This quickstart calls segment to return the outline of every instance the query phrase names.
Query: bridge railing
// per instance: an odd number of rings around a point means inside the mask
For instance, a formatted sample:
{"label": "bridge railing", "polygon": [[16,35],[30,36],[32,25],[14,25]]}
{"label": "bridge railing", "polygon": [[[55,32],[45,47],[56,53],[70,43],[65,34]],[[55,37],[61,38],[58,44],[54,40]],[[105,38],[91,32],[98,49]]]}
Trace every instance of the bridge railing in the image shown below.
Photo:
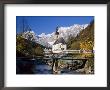
{"label": "bridge railing", "polygon": [[[59,54],[59,52],[62,53],[68,53],[66,54],[71,53],[94,53],[94,50],[65,50],[61,51],[58,51]],[[55,51],[49,50],[47,50],[43,52],[49,54],[50,52],[50,54],[54,52]]]}

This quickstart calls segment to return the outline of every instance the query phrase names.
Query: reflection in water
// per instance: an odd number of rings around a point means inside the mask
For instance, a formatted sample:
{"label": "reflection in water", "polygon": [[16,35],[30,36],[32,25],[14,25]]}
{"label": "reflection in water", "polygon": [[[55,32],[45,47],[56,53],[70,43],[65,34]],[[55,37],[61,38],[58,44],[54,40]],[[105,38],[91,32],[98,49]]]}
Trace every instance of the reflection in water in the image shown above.
{"label": "reflection in water", "polygon": [[[16,73],[19,74],[52,74],[53,73],[52,68],[52,66],[51,65],[47,65],[43,60],[23,60],[17,59],[16,62]],[[62,68],[61,70],[60,68],[59,74],[79,74],[79,72],[77,72],[74,70],[70,70],[66,68]]]}
{"label": "reflection in water", "polygon": [[52,68],[48,65],[36,65],[33,71],[35,72],[33,73],[40,74],[52,74]]}

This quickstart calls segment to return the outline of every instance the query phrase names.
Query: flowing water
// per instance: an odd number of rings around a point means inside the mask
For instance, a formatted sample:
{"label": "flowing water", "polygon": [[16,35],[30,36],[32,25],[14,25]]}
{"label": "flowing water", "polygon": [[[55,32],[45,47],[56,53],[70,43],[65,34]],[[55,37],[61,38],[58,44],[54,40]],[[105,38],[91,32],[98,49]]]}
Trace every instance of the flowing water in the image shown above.
{"label": "flowing water", "polygon": [[[42,60],[27,60],[17,59],[16,62],[16,73],[19,74],[52,74],[53,73],[52,68],[53,67],[47,64]],[[80,74],[80,72],[76,72],[75,70],[71,70],[71,71],[68,69],[62,68],[64,69],[60,69],[59,74]]]}

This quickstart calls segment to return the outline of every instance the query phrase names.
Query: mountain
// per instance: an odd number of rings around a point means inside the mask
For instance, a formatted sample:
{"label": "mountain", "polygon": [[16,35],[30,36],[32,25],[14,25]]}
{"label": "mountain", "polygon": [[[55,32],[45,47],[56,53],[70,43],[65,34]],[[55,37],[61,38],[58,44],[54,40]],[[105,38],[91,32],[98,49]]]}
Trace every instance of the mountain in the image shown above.
{"label": "mountain", "polygon": [[[75,24],[69,27],[60,27],[58,28],[59,36],[59,37],[63,37],[66,42],[70,36],[75,37],[84,29],[89,25],[87,24],[78,25],[80,24]],[[55,32],[48,34],[43,33],[39,35],[38,35],[42,40],[46,40],[48,43],[52,45],[54,41],[54,38]]]}
{"label": "mountain", "polygon": [[[27,31],[23,33],[22,32],[22,37],[31,41],[33,41],[42,45],[46,47],[47,47],[51,48],[53,44],[55,41],[54,37],[55,39],[55,32],[53,32],[49,34],[41,33],[43,34],[38,35],[33,31]],[[58,28],[59,36],[59,37],[63,37],[66,42],[67,42],[70,37],[75,37],[83,30],[89,25],[87,24],[78,25],[80,24],[74,24],[74,25],[67,27],[60,27]]]}
{"label": "mountain", "polygon": [[37,35],[41,38],[39,39],[42,40],[46,41],[50,44],[53,44],[51,43],[55,40],[54,39],[55,32],[54,32],[50,34],[41,33],[43,34]]}
{"label": "mountain", "polygon": [[60,27],[58,30],[59,33],[61,37],[63,37],[65,40],[66,42],[68,40],[69,36],[76,37],[77,35],[78,34],[89,25],[87,24],[78,25],[80,24],[74,24],[73,26],[67,27]]}
{"label": "mountain", "polygon": [[[39,56],[43,56],[43,51],[45,47],[40,44],[37,43],[24,38],[22,35],[23,34],[17,34],[16,37],[16,56],[19,57],[26,57],[31,58],[34,56],[32,55]],[[28,37],[27,34],[26,36]],[[31,39],[32,39],[32,38],[31,37]]]}
{"label": "mountain", "polygon": [[36,35],[34,31],[27,31],[23,33],[22,32],[22,37],[28,40],[35,42],[44,46],[45,47],[50,48],[51,47],[49,43],[45,40],[42,39],[43,37],[42,38]]}
{"label": "mountain", "polygon": [[22,33],[22,37],[31,41],[33,41],[38,42],[38,38],[36,34],[35,35],[34,31],[27,31]]}
{"label": "mountain", "polygon": [[[94,44],[94,21],[91,21],[89,25],[88,23],[88,26],[84,29],[81,31],[80,31],[79,35],[78,33],[76,37],[71,37],[68,39],[67,46],[68,49],[76,49],[74,50],[79,49],[77,50],[81,49],[80,45],[82,42],[83,45],[86,44],[85,46],[88,46],[85,48],[90,47],[89,45],[88,47],[90,41],[92,45]],[[92,47],[93,50],[93,46]]]}

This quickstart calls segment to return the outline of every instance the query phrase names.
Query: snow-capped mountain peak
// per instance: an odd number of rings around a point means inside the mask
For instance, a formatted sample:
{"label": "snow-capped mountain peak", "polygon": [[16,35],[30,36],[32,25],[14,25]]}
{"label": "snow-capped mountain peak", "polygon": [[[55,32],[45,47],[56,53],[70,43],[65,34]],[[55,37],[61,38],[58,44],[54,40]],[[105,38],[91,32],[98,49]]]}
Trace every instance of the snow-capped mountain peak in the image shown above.
{"label": "snow-capped mountain peak", "polygon": [[[40,35],[36,35],[34,31],[27,31],[25,32],[24,32],[22,36],[27,39],[29,39],[38,43],[44,46],[48,46],[48,47],[52,46],[55,40],[55,31],[49,34],[41,33]],[[58,28],[59,36],[59,37],[63,37],[65,41],[67,41],[69,37],[69,36],[76,37],[78,33],[79,35],[80,31],[81,31],[87,27],[89,25],[87,24],[78,25],[80,24],[74,24],[74,25],[67,27],[60,27]]]}

